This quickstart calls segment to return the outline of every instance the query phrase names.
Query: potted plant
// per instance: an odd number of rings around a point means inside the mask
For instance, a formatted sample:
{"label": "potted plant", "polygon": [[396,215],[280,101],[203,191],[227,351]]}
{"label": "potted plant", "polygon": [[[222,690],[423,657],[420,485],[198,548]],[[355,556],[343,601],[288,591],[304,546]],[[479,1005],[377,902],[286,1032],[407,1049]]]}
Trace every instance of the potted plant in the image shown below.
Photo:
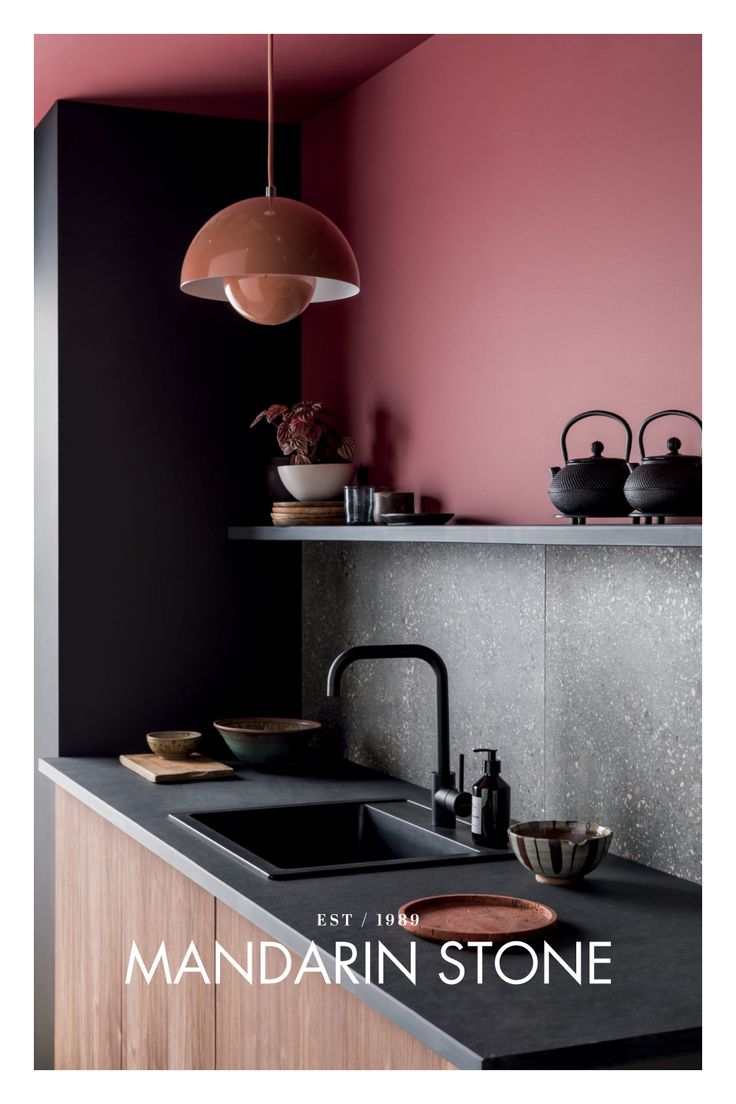
{"label": "potted plant", "polygon": [[290,407],[283,404],[273,404],[258,414],[251,424],[251,429],[264,419],[276,428],[276,440],[284,456],[289,458],[289,463],[278,468],[282,482],[290,494],[299,501],[312,501],[327,500],[338,497],[343,487],[351,481],[355,469],[352,461],[356,445],[351,437],[338,435],[324,419],[328,413],[323,403],[302,400]]}

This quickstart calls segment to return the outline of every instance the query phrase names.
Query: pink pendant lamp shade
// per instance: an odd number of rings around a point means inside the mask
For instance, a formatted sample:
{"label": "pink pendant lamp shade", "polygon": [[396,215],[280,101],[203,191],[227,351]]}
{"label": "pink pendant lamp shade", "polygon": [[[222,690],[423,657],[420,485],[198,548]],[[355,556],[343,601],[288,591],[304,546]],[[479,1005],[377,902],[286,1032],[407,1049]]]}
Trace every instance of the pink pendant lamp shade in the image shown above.
{"label": "pink pendant lamp shade", "polygon": [[181,290],[198,297],[227,301],[252,321],[275,324],[297,316],[311,303],[351,297],[359,292],[359,274],[356,260],[347,240],[335,225],[315,208],[288,198],[265,196],[240,201],[215,214],[195,236],[184,259],[181,276]]}
{"label": "pink pendant lamp shade", "polygon": [[235,310],[250,321],[267,325],[276,325],[298,317],[310,303],[342,299],[355,295],[360,291],[359,272],[355,257],[345,237],[329,219],[314,208],[295,200],[276,196],[272,180],[273,95],[272,88],[272,36],[268,36],[269,135],[268,150],[268,187],[266,196],[240,201],[218,212],[199,231],[189,246],[182,267],[180,288],[188,294],[208,299],[228,301]]}

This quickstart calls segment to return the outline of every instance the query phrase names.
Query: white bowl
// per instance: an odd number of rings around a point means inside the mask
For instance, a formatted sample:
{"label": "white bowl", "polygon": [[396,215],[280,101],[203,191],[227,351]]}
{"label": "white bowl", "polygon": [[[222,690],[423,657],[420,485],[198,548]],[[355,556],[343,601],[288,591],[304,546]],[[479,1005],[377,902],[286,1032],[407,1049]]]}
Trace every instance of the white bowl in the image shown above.
{"label": "white bowl", "polygon": [[343,487],[350,484],[355,471],[355,465],[348,463],[315,463],[317,464],[281,465],[277,469],[283,483],[292,496],[299,501],[325,501],[341,497]]}

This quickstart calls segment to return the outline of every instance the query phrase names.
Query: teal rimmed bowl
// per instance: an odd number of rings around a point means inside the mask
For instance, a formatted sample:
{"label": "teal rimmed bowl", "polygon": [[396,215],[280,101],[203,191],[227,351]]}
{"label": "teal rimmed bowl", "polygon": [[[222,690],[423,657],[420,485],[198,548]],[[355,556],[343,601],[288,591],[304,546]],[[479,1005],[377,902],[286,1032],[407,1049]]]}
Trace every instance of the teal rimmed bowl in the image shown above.
{"label": "teal rimmed bowl", "polygon": [[252,717],[248,718],[233,718],[215,721],[214,726],[222,737],[228,748],[236,758],[253,766],[260,766],[296,760],[305,754],[309,747],[310,739],[322,727],[319,722],[291,718]]}

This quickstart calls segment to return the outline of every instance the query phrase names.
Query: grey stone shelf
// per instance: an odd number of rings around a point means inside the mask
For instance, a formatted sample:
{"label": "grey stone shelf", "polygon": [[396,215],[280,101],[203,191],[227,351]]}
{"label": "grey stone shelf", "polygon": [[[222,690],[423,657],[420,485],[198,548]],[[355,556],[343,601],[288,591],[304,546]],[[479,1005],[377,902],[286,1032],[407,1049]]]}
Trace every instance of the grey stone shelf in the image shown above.
{"label": "grey stone shelf", "polygon": [[229,540],[263,541],[360,541],[500,544],[594,546],[693,547],[702,545],[702,526],[698,524],[635,525],[629,524],[589,524],[583,525],[559,524],[519,526],[483,525],[413,526],[302,526],[285,527],[263,526],[233,526],[228,529]]}

